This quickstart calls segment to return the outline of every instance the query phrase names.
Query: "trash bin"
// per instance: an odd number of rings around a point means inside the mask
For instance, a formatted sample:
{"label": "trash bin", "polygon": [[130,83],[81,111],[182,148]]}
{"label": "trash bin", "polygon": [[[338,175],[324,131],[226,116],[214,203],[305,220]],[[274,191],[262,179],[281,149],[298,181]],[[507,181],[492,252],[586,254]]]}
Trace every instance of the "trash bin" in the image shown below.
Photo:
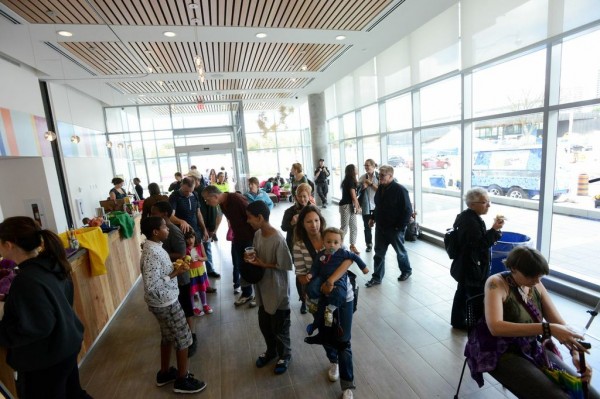
{"label": "trash bin", "polygon": [[506,268],[502,261],[506,258],[508,254],[514,247],[523,245],[532,246],[532,242],[529,236],[523,234],[512,232],[503,232],[501,238],[491,249],[491,269],[490,274],[495,274],[506,270]]}
{"label": "trash bin", "polygon": [[431,187],[442,188],[446,188],[446,184],[445,177],[442,175],[433,175],[435,176],[430,176],[430,185]]}

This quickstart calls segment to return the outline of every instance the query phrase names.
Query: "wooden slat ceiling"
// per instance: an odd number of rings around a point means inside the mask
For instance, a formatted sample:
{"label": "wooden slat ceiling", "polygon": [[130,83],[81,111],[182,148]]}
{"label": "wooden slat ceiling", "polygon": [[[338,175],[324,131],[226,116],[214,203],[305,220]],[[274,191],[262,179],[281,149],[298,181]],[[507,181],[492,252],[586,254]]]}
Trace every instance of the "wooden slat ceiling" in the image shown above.
{"label": "wooden slat ceiling", "polygon": [[[336,43],[299,43],[272,39],[264,42],[250,41],[187,41],[169,40],[154,42],[123,42],[115,36],[114,41],[69,41],[58,41],[64,51],[100,76],[121,77],[106,84],[126,95],[148,94],[144,99],[133,99],[138,102],[152,102],[154,93],[163,103],[166,97],[183,102],[195,101],[195,97],[186,95],[164,96],[171,92],[186,93],[198,92],[207,102],[211,99],[246,100],[275,100],[295,97],[295,91],[305,88],[338,57],[351,46],[342,42]],[[0,0],[0,2],[31,24],[119,25],[132,27],[147,26],[184,26],[246,28],[283,28],[323,30],[323,37],[330,38],[330,30],[363,31],[379,17],[393,0],[116,0]],[[207,81],[191,80],[189,74],[196,73],[194,59],[197,54],[203,59]],[[238,73],[260,73],[261,77],[239,78],[230,76]],[[163,81],[160,75],[169,76],[170,81]],[[281,105],[279,101],[271,101],[275,107]],[[288,73],[289,78],[282,78],[280,73]],[[250,102],[248,107],[255,107],[256,103]],[[269,73],[279,73],[269,77]]]}
{"label": "wooden slat ceiling", "polygon": [[162,42],[128,43],[131,54],[121,42],[60,42],[64,48],[86,62],[102,74],[147,74],[149,66],[153,72],[166,73],[195,73],[194,56],[200,55],[204,63],[207,73],[234,72],[292,72],[301,71],[304,64],[307,71],[319,71],[336,55],[345,47],[340,44],[265,43],[215,42]]}
{"label": "wooden slat ceiling", "polygon": [[[249,27],[286,28],[360,31],[392,1],[390,0],[228,0],[90,0],[2,0],[0,1],[30,23],[53,24],[97,24],[155,26],[181,26],[194,25],[189,21],[196,17],[199,21],[199,26],[224,27]],[[190,8],[189,3],[197,4],[197,8]]]}

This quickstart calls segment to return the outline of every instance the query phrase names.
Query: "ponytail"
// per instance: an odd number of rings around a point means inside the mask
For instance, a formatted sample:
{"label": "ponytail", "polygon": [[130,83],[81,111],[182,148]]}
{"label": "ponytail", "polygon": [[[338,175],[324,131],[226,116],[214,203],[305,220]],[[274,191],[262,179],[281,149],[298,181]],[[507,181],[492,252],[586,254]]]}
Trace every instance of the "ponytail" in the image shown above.
{"label": "ponytail", "polygon": [[58,263],[63,270],[62,277],[67,278],[71,274],[72,270],[71,265],[66,256],[66,253],[61,240],[55,233],[49,230],[41,230],[40,233],[43,240],[43,246],[39,256],[52,259]]}

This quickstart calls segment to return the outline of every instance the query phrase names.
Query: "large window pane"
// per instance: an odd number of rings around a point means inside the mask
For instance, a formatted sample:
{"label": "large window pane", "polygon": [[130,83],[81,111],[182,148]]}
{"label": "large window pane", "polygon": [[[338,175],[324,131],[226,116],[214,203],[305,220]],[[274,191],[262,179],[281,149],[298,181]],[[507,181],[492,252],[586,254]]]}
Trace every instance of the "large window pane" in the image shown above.
{"label": "large window pane", "polygon": [[600,271],[597,267],[597,261],[600,257],[597,234],[589,233],[600,231],[600,203],[596,206],[595,196],[600,197],[600,182],[588,184],[588,179],[600,178],[600,107],[585,107],[565,110],[559,112],[556,174],[557,182],[566,180],[568,194],[561,196],[553,205],[552,234],[550,252],[550,261],[553,269],[600,285]]}
{"label": "large window pane", "polygon": [[353,112],[345,114],[342,118],[343,128],[343,137],[345,138],[349,138],[356,137],[356,121],[354,112]]}
{"label": "large window pane", "polygon": [[329,138],[329,142],[333,142],[339,140],[340,136],[338,122],[338,118],[334,118],[328,121],[328,130],[329,130],[328,134]]}
{"label": "large window pane", "polygon": [[561,78],[560,83],[560,103],[565,103],[598,98],[600,95],[600,45],[600,29],[593,32],[564,42],[562,52]]}
{"label": "large window pane", "polygon": [[166,105],[159,106],[139,106],[140,124],[142,131],[150,130],[171,129],[171,122],[170,118],[169,109]]}
{"label": "large window pane", "polygon": [[545,77],[545,59],[546,53],[545,49],[475,72],[473,76],[473,115],[478,116],[536,108],[543,106]]}
{"label": "large window pane", "polygon": [[[493,205],[487,215],[483,216],[487,226],[491,226],[494,216],[499,213],[505,215],[507,219],[504,230],[528,235],[534,243],[537,235],[538,202],[541,179],[541,161],[543,138],[542,114],[531,114],[524,116],[483,121],[474,124],[473,141],[472,186],[486,188],[490,194]],[[480,134],[483,130],[495,132],[491,135]],[[554,188],[558,195],[564,188],[558,186]]]}
{"label": "large window pane", "polygon": [[339,142],[331,143],[331,171],[330,180],[331,184],[329,188],[332,193],[332,197],[341,198],[341,191],[340,186],[343,175],[343,167],[341,167],[340,151]]}
{"label": "large window pane", "polygon": [[403,132],[401,133],[391,134],[387,136],[387,151],[388,159],[381,162],[378,164],[388,164],[394,168],[394,176],[399,182],[407,187],[413,188],[413,170],[412,132]]}
{"label": "large window pane", "polygon": [[426,87],[421,90],[421,121],[422,125],[433,124],[459,120],[461,116],[461,82],[460,75]]}
{"label": "large window pane", "polygon": [[423,203],[423,224],[438,231],[444,231],[453,220],[454,216],[460,212],[461,200],[457,182],[460,178],[460,146],[461,132],[459,124],[432,129],[422,130],[421,141],[422,161],[420,167],[422,177]]}
{"label": "large window pane", "polygon": [[379,108],[377,104],[361,109],[361,117],[362,135],[366,136],[374,134],[379,133]]}
{"label": "large window pane", "polygon": [[283,131],[281,132],[277,132],[277,143],[279,147],[283,147],[300,146],[302,145],[301,135],[301,131]]}
{"label": "large window pane", "polygon": [[155,182],[161,187],[161,192],[167,192],[170,183],[174,181],[174,174],[177,170],[177,166],[175,157],[169,157],[165,158],[159,158],[160,170],[160,175],[161,173],[160,181]]}
{"label": "large window pane", "polygon": [[387,124],[386,132],[407,129],[412,127],[412,115],[411,96],[410,93],[405,95],[388,100],[385,104],[386,114],[386,126]]}
{"label": "large window pane", "polygon": [[[271,150],[250,151],[248,152],[249,170],[249,177],[257,177],[260,181],[268,179],[270,177],[274,177],[279,171],[277,168],[278,162],[276,149],[269,149]],[[281,174],[286,179],[289,175],[289,171]]]}
{"label": "large window pane", "polygon": [[269,133],[265,135],[261,133],[252,133],[246,135],[246,139],[247,147],[249,151],[254,150],[268,148],[277,148],[275,133]]}
{"label": "large window pane", "polygon": [[[372,136],[362,140],[363,148],[363,156],[364,160],[369,159],[374,159],[375,163],[379,165],[381,160],[380,141],[380,136]],[[357,165],[357,166],[361,175],[365,172],[362,172],[363,166],[361,165]]]}
{"label": "large window pane", "polygon": [[344,163],[339,167],[342,169],[341,174],[343,180],[344,175],[344,170],[347,165],[352,164],[358,167],[357,144],[357,140],[349,140],[343,142],[344,148],[344,154],[343,152],[344,159]]}
{"label": "large window pane", "polygon": [[110,133],[115,132],[122,132],[135,131],[140,130],[136,107],[116,107],[114,108],[106,108],[105,111],[107,127],[107,131]]}

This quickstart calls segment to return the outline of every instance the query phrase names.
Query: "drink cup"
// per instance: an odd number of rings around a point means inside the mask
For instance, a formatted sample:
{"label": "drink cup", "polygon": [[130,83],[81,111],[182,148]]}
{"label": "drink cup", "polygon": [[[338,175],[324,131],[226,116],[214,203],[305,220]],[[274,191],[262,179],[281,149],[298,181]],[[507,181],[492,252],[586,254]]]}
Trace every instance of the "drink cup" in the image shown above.
{"label": "drink cup", "polygon": [[245,257],[247,261],[252,261],[255,259],[256,255],[255,248],[253,247],[248,247],[246,248],[245,249]]}

